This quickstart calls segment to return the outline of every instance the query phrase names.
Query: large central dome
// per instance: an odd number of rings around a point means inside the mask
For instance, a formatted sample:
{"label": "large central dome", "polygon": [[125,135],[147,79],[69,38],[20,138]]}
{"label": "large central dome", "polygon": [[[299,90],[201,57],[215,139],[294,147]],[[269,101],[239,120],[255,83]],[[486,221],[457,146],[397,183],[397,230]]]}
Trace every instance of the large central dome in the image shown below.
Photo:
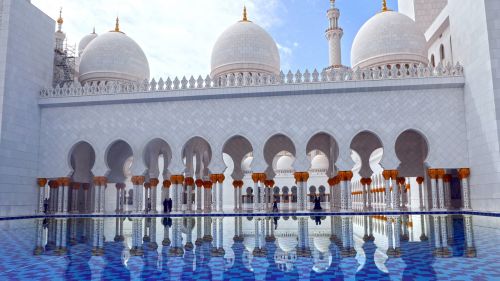
{"label": "large central dome", "polygon": [[277,46],[273,39],[264,29],[250,21],[246,20],[246,15],[243,20],[236,23],[231,26],[221,34],[214,46],[211,59],[211,76],[215,78],[225,74],[240,72],[255,72],[261,74],[269,74],[278,75],[280,71],[280,58]]}
{"label": "large central dome", "polygon": [[426,40],[424,34],[419,29],[413,20],[405,15],[392,11],[385,11],[377,14],[365,23],[358,32],[354,40],[351,52],[351,62],[352,68],[363,68],[376,67],[393,64],[427,64]]}

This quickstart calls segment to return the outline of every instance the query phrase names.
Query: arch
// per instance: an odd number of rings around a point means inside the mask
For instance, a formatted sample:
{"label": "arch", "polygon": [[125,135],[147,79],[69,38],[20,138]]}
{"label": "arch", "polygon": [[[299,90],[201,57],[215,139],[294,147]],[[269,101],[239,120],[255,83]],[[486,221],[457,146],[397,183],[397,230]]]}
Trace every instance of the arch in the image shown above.
{"label": "arch", "polygon": [[240,180],[244,177],[243,161],[247,159],[249,154],[254,151],[252,145],[249,140],[245,137],[241,135],[235,135],[228,139],[223,145],[222,152],[228,155],[232,159],[234,164],[233,169],[231,176],[234,180]]}
{"label": "arch", "polygon": [[158,178],[160,174],[159,167],[159,160],[163,160],[163,170],[161,171],[164,178],[168,175],[168,165],[170,164],[172,157],[172,151],[170,145],[164,140],[160,138],[154,138],[147,143],[143,151],[143,160],[146,167],[148,171],[148,176],[151,178]]}
{"label": "arch", "polygon": [[339,156],[339,147],[338,143],[334,137],[330,134],[325,132],[318,132],[311,137],[308,142],[306,146],[306,152],[309,158],[310,163],[312,168],[313,160],[317,153],[314,153],[314,151],[319,151],[326,156],[328,160],[327,175],[332,176],[336,169],[335,164]]}
{"label": "arch", "polygon": [[188,140],[184,146],[182,150],[182,159],[184,160],[186,168],[185,167],[185,172],[187,176],[191,176],[196,175],[197,178],[201,178],[204,176],[208,176],[209,172],[208,167],[212,158],[212,150],[210,144],[204,138],[199,136],[195,136]]}
{"label": "arch", "polygon": [[413,177],[425,175],[425,162],[429,153],[429,147],[427,139],[424,134],[417,130],[413,129],[408,129],[399,134],[395,143],[395,151],[396,155],[400,161],[400,164],[398,168],[400,175],[406,177]]}
{"label": "arch", "polygon": [[120,183],[124,182],[127,177],[124,171],[125,164],[129,158],[133,157],[133,151],[131,146],[125,141],[120,139],[114,141],[106,148],[105,155],[105,162],[108,169],[106,176],[109,182]]}
{"label": "arch", "polygon": [[371,131],[367,130],[363,130],[355,135],[352,139],[350,143],[350,149],[356,152],[359,156],[361,161],[359,171],[359,176],[366,178],[370,177],[373,173],[370,163],[370,157],[376,149],[383,148],[383,144],[381,140],[378,135]]}
{"label": "arch", "polygon": [[291,139],[287,136],[283,134],[279,133],[272,136],[266,141],[264,147],[263,151],[265,160],[268,165],[266,172],[271,179],[275,176],[273,164],[276,156],[281,152],[285,151],[291,154],[295,159],[296,155],[296,149],[295,145]]}
{"label": "arch", "polygon": [[431,66],[434,67],[436,66],[435,59],[434,53],[433,55],[432,53],[430,60]]}
{"label": "arch", "polygon": [[79,141],[72,146],[69,152],[68,157],[69,166],[71,167],[73,171],[71,177],[74,182],[85,183],[92,183],[93,175],[91,171],[95,163],[96,157],[95,150],[89,142],[85,141]]}

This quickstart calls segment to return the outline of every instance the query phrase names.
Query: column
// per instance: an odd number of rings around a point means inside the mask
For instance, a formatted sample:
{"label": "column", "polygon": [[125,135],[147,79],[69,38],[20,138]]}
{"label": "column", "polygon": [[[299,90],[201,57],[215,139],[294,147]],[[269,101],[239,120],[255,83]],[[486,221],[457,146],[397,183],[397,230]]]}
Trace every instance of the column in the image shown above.
{"label": "column", "polygon": [[367,186],[366,191],[367,192],[366,195],[367,207],[370,211],[372,208],[372,191],[371,189],[372,179],[367,177],[365,181]]}
{"label": "column", "polygon": [[219,211],[223,212],[223,182],[225,178],[226,177],[222,174],[219,174],[218,177],[218,186],[217,188],[219,189],[218,193],[218,197]]}
{"label": "column", "polygon": [[390,170],[384,170],[382,175],[383,175],[385,182],[385,198],[386,207],[387,209],[391,208],[391,193],[390,180],[392,176],[392,171]]}
{"label": "column", "polygon": [[437,182],[439,206],[438,208],[443,209],[445,209],[444,192],[444,184],[443,179],[445,174],[445,170],[443,169],[437,169]]}
{"label": "column", "polygon": [[196,188],[196,195],[195,199],[197,207],[196,206],[197,211],[201,211],[202,209],[202,196],[203,184],[203,180],[199,179],[198,178],[195,182]]}
{"label": "column", "polygon": [[400,196],[401,182],[402,178],[398,177],[397,176],[397,170],[392,170],[391,172],[392,190],[392,202],[393,206],[392,206],[394,210],[399,210],[400,206]]}
{"label": "column", "polygon": [[182,199],[181,194],[182,196],[182,189],[181,187],[184,181],[184,176],[182,175],[173,175],[171,176],[171,180],[173,187],[173,211],[181,211],[182,209],[181,201]]}
{"label": "column", "polygon": [[430,178],[431,184],[432,209],[435,210],[439,208],[438,206],[437,183],[436,184],[437,177],[437,169],[428,169],[428,174]]}
{"label": "column", "polygon": [[471,215],[463,215],[464,219],[464,229],[465,234],[466,248],[465,252],[466,252],[465,256],[470,258],[471,257],[475,257],[477,256],[477,252],[475,247],[473,230],[472,217]]}
{"label": "column", "polygon": [[193,209],[192,199],[192,195],[194,183],[194,179],[191,177],[186,177],[184,181],[184,183],[186,187],[187,198],[186,199],[186,208],[188,211],[192,211]]}
{"label": "column", "polygon": [[47,179],[45,178],[39,178],[37,179],[38,189],[38,208],[37,213],[43,213],[44,211],[45,190],[45,187],[47,183]]}
{"label": "column", "polygon": [[213,183],[211,191],[212,193],[212,210],[217,212],[218,206],[217,202],[218,198],[217,194],[218,190],[218,174],[211,174],[210,177],[210,179],[212,182]]}
{"label": "column", "polygon": [[203,184],[205,193],[204,196],[204,208],[205,212],[209,212],[211,209],[211,190],[213,183],[210,181],[204,181]]}
{"label": "column", "polygon": [[144,199],[144,204],[143,209],[145,213],[148,213],[149,211],[149,205],[148,201],[151,199],[150,192],[151,186],[149,181],[148,181],[143,184],[144,190],[143,188],[144,195],[143,193]]}
{"label": "column", "polygon": [[471,209],[470,190],[469,181],[470,173],[470,169],[468,168],[460,168],[462,169],[458,169],[458,174],[461,184],[462,189],[462,193],[463,209],[465,210],[469,210]]}
{"label": "column", "polygon": [[252,179],[254,182],[254,190],[253,195],[254,201],[253,202],[254,207],[254,211],[256,211],[261,210],[261,209],[263,202],[263,190],[262,192],[261,187],[266,179],[266,175],[263,173],[253,173],[252,175]]}
{"label": "column", "polygon": [[116,207],[115,212],[118,213],[122,211],[121,202],[121,190],[124,184],[122,183],[117,183],[115,184],[116,190]]}
{"label": "column", "polygon": [[233,180],[234,194],[234,211],[240,210],[239,209],[239,192],[240,180]]}
{"label": "column", "polygon": [[99,197],[100,197],[99,201],[100,205],[100,211],[101,213],[105,213],[105,190],[107,186],[107,178],[105,177],[101,177],[100,188],[100,192]]}
{"label": "column", "polygon": [[61,213],[63,210],[63,196],[64,194],[62,186],[61,178],[58,178],[60,179],[56,180],[57,188],[57,192],[56,207],[55,212],[57,213]]}
{"label": "column", "polygon": [[69,187],[71,183],[71,179],[68,177],[64,177],[60,179],[61,183],[62,193],[62,209],[61,209],[63,213],[67,213],[68,212],[69,198]]}
{"label": "column", "polygon": [[134,212],[138,213],[141,209],[141,205],[142,199],[140,190],[142,190],[142,186],[145,180],[145,176],[132,176],[131,180],[133,184],[133,196],[134,208]]}
{"label": "column", "polygon": [[365,211],[368,207],[367,200],[368,202],[367,193],[367,178],[362,178],[360,182],[362,187],[362,198],[363,208]]}
{"label": "column", "polygon": [[300,201],[298,200],[298,210],[305,211],[308,206],[307,188],[307,182],[309,177],[309,173],[307,172],[296,172],[294,175],[295,179],[297,183],[297,189],[298,187],[297,193],[301,195],[298,199],[300,199]]}
{"label": "column", "polygon": [[159,181],[157,178],[153,178],[151,179],[150,180],[150,184],[151,188],[150,190],[151,206],[151,210],[153,213],[157,213],[157,187],[159,183]]}
{"label": "column", "polygon": [[341,209],[342,211],[351,210],[352,206],[352,197],[350,187],[350,182],[352,178],[353,174],[352,171],[339,171],[338,174],[340,181],[341,197],[340,195],[341,203],[340,201]]}
{"label": "column", "polygon": [[422,177],[417,177],[416,180],[418,185],[419,195],[419,206],[420,210],[424,210],[424,206],[423,189],[423,184],[424,178]]}

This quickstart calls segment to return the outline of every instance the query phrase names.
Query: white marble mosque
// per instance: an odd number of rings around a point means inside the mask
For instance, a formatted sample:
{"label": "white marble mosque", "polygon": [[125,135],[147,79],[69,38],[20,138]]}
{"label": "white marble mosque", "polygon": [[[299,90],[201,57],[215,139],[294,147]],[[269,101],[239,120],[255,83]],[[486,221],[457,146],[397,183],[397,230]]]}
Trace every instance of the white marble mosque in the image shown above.
{"label": "white marble mosque", "polygon": [[323,209],[335,212],[377,210],[460,210],[499,211],[500,195],[500,139],[498,99],[500,88],[500,25],[496,15],[500,12],[498,0],[398,0],[399,11],[388,10],[385,2],[359,30],[352,45],[350,66],[341,61],[341,5],[349,5],[348,1],[325,1],[325,35],[329,50],[329,60],[322,69],[285,70],[281,68],[279,51],[273,37],[255,22],[247,11],[221,34],[212,49],[210,74],[185,77],[150,77],[148,57],[117,18],[111,31],[95,31],[82,38],[74,55],[65,46],[64,22],[62,13],[56,23],[27,0],[3,0],[0,9],[0,83],[0,216],[29,215],[46,212],[53,214],[161,213],[164,199],[172,199],[174,212],[270,212],[275,201],[280,211],[299,212],[311,210],[317,197]]}

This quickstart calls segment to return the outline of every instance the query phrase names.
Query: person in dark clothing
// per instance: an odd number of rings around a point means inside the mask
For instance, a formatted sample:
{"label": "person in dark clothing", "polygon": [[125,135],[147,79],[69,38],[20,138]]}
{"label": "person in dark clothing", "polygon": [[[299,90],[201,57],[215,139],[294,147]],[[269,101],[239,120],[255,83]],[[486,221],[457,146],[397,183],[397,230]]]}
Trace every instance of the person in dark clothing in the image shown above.
{"label": "person in dark clothing", "polygon": [[277,229],[278,225],[278,220],[280,218],[276,216],[272,219],[274,219],[275,231]]}
{"label": "person in dark clothing", "polygon": [[273,212],[278,212],[278,205],[276,200],[274,200],[273,205]]}
{"label": "person in dark clothing", "polygon": [[314,210],[317,211],[322,210],[321,203],[319,197],[315,197],[314,202]]}
{"label": "person in dark clothing", "polygon": [[315,216],[315,221],[316,225],[321,225],[321,217],[319,216]]}
{"label": "person in dark clothing", "polygon": [[47,213],[49,204],[48,202],[49,202],[47,198],[45,198],[43,204],[44,209],[44,213]]}
{"label": "person in dark clothing", "polygon": [[168,212],[168,200],[165,198],[162,203],[163,205],[163,211],[164,213]]}
{"label": "person in dark clothing", "polygon": [[168,211],[169,213],[173,211],[172,210],[173,203],[171,198],[169,198],[168,201]]}

